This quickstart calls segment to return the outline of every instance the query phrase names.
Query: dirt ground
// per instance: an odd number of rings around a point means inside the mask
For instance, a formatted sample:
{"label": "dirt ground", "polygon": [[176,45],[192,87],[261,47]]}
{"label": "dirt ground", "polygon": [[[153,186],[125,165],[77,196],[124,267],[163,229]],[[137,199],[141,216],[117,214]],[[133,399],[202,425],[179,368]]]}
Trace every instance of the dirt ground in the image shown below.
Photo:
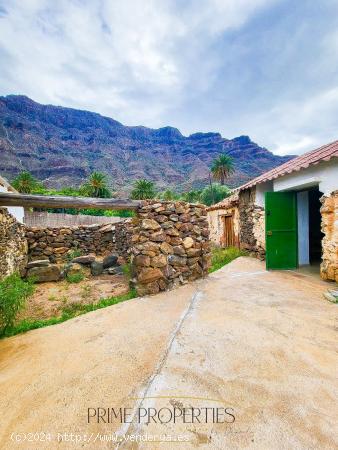
{"label": "dirt ground", "polygon": [[[37,330],[0,341],[0,449],[110,449],[185,450],[194,449],[317,450],[338,448],[337,305],[327,302],[322,293],[331,286],[313,277],[293,272],[267,272],[262,262],[242,256],[206,278],[172,291],[150,297],[138,298],[81,316],[58,325]],[[219,406],[229,408],[236,420],[231,423],[218,423],[214,420],[189,421],[150,420],[148,424],[138,418],[138,411],[156,411],[174,406],[179,411],[208,408],[213,411]],[[98,408],[106,411],[112,408],[128,409],[130,421],[111,416],[111,420],[97,420]],[[42,440],[39,433],[34,443],[26,439],[28,433],[49,432],[51,441]],[[119,436],[120,442],[107,441],[114,433]],[[72,441],[71,433],[77,436],[78,442]],[[93,417],[88,420],[89,410]]]}
{"label": "dirt ground", "polygon": [[103,274],[95,277],[89,277],[78,283],[71,283],[65,280],[60,282],[50,282],[37,284],[33,296],[28,299],[25,308],[17,318],[17,322],[23,319],[46,319],[52,317],[58,317],[61,313],[63,308],[72,304],[77,303],[85,304],[98,302],[101,298],[106,298],[127,293],[129,290],[129,282],[126,276],[122,275],[109,275]]}

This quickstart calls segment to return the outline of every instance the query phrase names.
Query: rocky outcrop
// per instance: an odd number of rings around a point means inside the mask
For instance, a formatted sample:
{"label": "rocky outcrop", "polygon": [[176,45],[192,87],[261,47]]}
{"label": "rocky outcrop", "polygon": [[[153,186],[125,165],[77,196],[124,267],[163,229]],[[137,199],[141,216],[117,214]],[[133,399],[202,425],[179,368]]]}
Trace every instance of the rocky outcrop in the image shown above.
{"label": "rocky outcrop", "polygon": [[24,275],[28,258],[27,254],[28,252],[27,239],[26,241],[24,226],[18,222],[14,217],[9,214],[7,208],[0,208],[0,280],[14,272],[18,272],[22,275]]}
{"label": "rocky outcrop", "polygon": [[205,206],[201,205],[194,205],[181,202],[165,202],[145,201],[139,210],[137,218],[133,219],[133,225],[131,243],[131,260],[134,279],[139,295],[153,294],[165,290],[170,289],[177,285],[192,281],[207,274],[210,263],[209,232]]}
{"label": "rocky outcrop", "polygon": [[323,196],[321,199],[322,206],[320,211],[322,216],[322,231],[324,235],[322,242],[322,261],[320,270],[321,272],[321,277],[325,280],[330,280],[338,282],[338,208],[338,190],[333,192],[330,196]]}
{"label": "rocky outcrop", "polygon": [[207,183],[211,161],[220,154],[226,152],[234,158],[236,171],[228,181],[230,186],[236,186],[286,161],[291,158],[275,155],[251,141],[248,136],[242,136],[232,139],[225,139],[218,133],[196,133],[187,137],[182,135],[177,129],[170,127],[155,129],[143,127],[127,127],[112,119],[91,112],[39,104],[26,97],[13,96],[0,97],[0,172],[11,179],[23,170],[28,170],[50,187],[78,186],[94,169],[107,173],[114,182],[114,190],[129,191],[134,179],[148,178],[156,182],[159,188],[167,187],[186,189],[200,186]]}
{"label": "rocky outcrop", "polygon": [[[69,252],[73,250],[79,250],[86,258],[89,264],[94,261],[93,255],[102,256],[114,252],[123,257],[128,257],[129,241],[128,220],[116,224],[100,225],[93,225],[74,227],[53,228],[31,227],[26,229],[26,235],[29,247],[29,260],[42,259],[49,259],[50,262],[55,263],[65,262],[68,258]],[[76,262],[83,263],[78,258]],[[88,256],[91,252],[92,256]],[[89,263],[88,257],[91,261]]]}

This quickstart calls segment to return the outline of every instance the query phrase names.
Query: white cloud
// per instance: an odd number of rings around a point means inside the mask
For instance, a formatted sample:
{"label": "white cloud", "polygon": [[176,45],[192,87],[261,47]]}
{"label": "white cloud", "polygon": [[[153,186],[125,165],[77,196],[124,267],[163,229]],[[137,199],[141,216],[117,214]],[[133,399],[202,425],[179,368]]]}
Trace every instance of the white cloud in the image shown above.
{"label": "white cloud", "polygon": [[[283,2],[275,0],[69,0],[14,0],[0,8],[0,56],[3,69],[0,74],[1,94],[23,93],[40,102],[58,104],[96,111],[128,124],[141,124],[154,127],[166,125],[176,126],[186,133],[197,131],[219,131],[228,138],[238,134],[248,134],[260,144],[282,153],[302,151],[334,134],[335,130],[333,115],[336,111],[337,87],[332,76],[327,86],[320,67],[333,76],[337,67],[336,62],[332,63],[332,56],[337,45],[337,34],[323,33],[320,42],[320,56],[312,70],[305,66],[306,72],[292,70],[302,58],[307,49],[302,39],[307,31],[307,22],[298,27],[290,40],[279,43],[279,36],[287,34],[293,16],[283,16],[278,9]],[[290,84],[284,92],[283,80],[287,75]],[[274,21],[272,26],[263,14],[270,14]],[[308,94],[308,98],[302,90],[302,77]],[[304,10],[298,20],[305,20]]]}

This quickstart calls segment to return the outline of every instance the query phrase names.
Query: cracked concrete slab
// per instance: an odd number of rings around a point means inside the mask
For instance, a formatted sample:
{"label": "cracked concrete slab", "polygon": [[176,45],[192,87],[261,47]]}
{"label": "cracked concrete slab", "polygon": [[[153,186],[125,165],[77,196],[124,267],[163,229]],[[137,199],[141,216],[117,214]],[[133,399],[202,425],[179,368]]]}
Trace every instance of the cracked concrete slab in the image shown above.
{"label": "cracked concrete slab", "polygon": [[[266,272],[262,262],[249,258],[240,258],[207,278],[170,292],[131,301],[85,315],[62,324],[0,341],[0,407],[1,413],[0,448],[78,448],[69,442],[20,446],[10,441],[10,433],[46,430],[52,432],[109,433],[116,432],[160,437],[157,442],[83,443],[77,447],[95,449],[115,448],[124,449],[277,449],[332,449],[338,446],[336,426],[338,422],[337,343],[337,305],[326,302],[322,296],[328,285],[314,278],[290,272]],[[116,421],[110,424],[86,422],[87,407],[130,407],[131,414],[139,408],[174,408],[178,410],[222,406],[231,407],[235,417],[235,423],[161,423],[151,420],[149,424],[138,423],[136,414],[132,423],[122,425]],[[165,436],[184,436],[185,442],[158,442]]]}

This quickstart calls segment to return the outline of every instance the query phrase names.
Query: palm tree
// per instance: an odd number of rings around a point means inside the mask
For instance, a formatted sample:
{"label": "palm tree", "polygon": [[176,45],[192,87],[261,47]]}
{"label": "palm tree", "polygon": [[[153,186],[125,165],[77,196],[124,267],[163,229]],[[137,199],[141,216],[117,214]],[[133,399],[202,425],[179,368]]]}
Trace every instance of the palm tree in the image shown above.
{"label": "palm tree", "polygon": [[234,165],[233,158],[230,156],[226,154],[221,154],[223,155],[220,155],[213,161],[211,169],[213,176],[216,180],[220,182],[221,186],[225,184],[225,180],[234,172]]}
{"label": "palm tree", "polygon": [[153,182],[145,179],[141,179],[134,182],[133,189],[131,193],[131,198],[134,199],[140,199],[138,200],[147,199],[151,199],[155,197],[155,186]]}
{"label": "palm tree", "polygon": [[179,197],[177,193],[169,189],[167,189],[159,195],[160,198],[166,201],[168,201],[177,200]]}
{"label": "palm tree", "polygon": [[87,196],[99,198],[111,198],[112,194],[108,186],[107,176],[101,172],[95,171],[89,176],[87,181],[83,185],[81,188],[82,193]]}
{"label": "palm tree", "polygon": [[42,185],[41,184],[31,173],[27,171],[23,171],[13,180],[12,185],[18,192],[23,193],[29,194],[33,193],[42,189]]}

